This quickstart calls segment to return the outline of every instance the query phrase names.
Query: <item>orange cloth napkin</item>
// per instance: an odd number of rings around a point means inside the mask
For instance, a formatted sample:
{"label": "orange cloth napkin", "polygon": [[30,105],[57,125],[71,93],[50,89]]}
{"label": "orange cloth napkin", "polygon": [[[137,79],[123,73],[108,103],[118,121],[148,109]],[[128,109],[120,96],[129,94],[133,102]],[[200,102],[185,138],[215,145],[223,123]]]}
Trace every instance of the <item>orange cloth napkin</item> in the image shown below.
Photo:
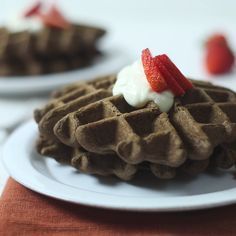
{"label": "orange cloth napkin", "polygon": [[173,213],[149,213],[127,212],[98,209],[71,204],[43,196],[27,189],[10,178],[2,195],[0,201],[0,235],[53,235],[94,235],[98,236],[119,235],[210,235],[214,236],[219,235],[236,235],[236,205],[208,210]]}

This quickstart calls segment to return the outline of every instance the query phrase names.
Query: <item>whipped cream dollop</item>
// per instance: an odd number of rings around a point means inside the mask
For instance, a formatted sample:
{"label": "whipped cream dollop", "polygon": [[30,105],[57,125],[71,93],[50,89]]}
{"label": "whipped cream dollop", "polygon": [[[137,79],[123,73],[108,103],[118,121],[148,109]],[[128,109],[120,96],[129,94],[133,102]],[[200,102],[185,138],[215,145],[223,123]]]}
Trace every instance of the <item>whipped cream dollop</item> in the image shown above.
{"label": "whipped cream dollop", "polygon": [[37,17],[30,17],[26,18],[23,16],[16,16],[12,17],[9,17],[4,23],[4,27],[6,27],[10,32],[15,33],[23,31],[29,31],[33,33],[39,31],[43,28],[43,24],[41,20]]}
{"label": "whipped cream dollop", "polygon": [[142,107],[149,101],[154,101],[159,107],[162,112],[168,112],[173,105],[174,101],[174,95],[171,91],[167,90],[160,93],[153,91],[149,84],[147,80],[141,60],[137,60],[131,65],[125,67],[118,73],[117,80],[113,88],[113,95],[117,95],[122,94],[127,103],[134,107]]}

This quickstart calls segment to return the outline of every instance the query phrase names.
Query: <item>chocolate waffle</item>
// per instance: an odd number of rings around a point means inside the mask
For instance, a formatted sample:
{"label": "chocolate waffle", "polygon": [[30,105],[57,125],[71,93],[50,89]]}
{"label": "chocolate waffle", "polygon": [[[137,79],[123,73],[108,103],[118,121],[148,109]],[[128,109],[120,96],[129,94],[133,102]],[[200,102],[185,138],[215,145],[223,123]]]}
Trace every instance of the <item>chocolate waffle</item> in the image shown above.
{"label": "chocolate waffle", "polygon": [[5,28],[0,28],[0,75],[21,75],[40,74],[58,72],[69,70],[86,66],[92,63],[92,60],[100,53],[96,47],[97,40],[105,34],[103,29],[82,25],[73,25],[67,29],[61,29],[45,27],[38,32],[34,33],[28,31],[24,31],[15,33],[10,32]]}
{"label": "chocolate waffle", "polygon": [[135,165],[129,164],[120,159],[119,157],[114,154],[101,155],[99,154],[87,152],[81,148],[72,148],[61,143],[50,140],[40,137],[37,142],[37,151],[42,155],[52,157],[60,163],[72,165],[82,173],[99,175],[102,176],[106,176],[113,175],[125,181],[130,180],[139,172],[145,173],[150,172],[160,179],[173,179],[179,174],[184,173],[193,176],[198,174],[208,169],[215,168],[227,169],[233,166],[236,159],[236,152],[232,152],[230,148],[226,147],[217,147],[210,159],[200,161],[188,160],[182,165],[177,168],[145,162]]}
{"label": "chocolate waffle", "polygon": [[51,140],[59,141],[70,147],[76,148],[83,148],[89,152],[101,155],[115,154],[125,162],[134,165],[141,163],[145,161],[174,168],[181,166],[188,160],[195,160],[207,163],[215,148],[225,143],[232,142],[235,138],[235,125],[236,113],[233,108],[236,106],[234,92],[218,86],[214,86],[209,83],[193,81],[195,87],[180,99],[176,99],[173,108],[168,114],[160,112],[157,105],[151,102],[147,104],[144,108],[138,109],[129,106],[125,101],[122,96],[112,96],[111,88],[115,80],[115,76],[110,76],[87,83],[77,84],[60,91],[52,101],[44,108],[35,112],[35,117],[39,125],[40,133],[45,137]]}
{"label": "chocolate waffle", "polygon": [[5,76],[11,76],[18,75],[16,76],[33,75],[45,74],[56,73],[71,70],[78,68],[81,68],[90,65],[92,62],[94,55],[77,55],[79,56],[67,57],[63,56],[59,56],[53,59],[54,58],[28,58],[24,60],[14,59],[7,60],[0,62],[0,75]]}
{"label": "chocolate waffle", "polygon": [[37,141],[37,150],[41,155],[48,156],[52,157],[60,163],[70,164],[83,173],[92,174],[102,175],[103,176],[114,175],[123,180],[128,180],[132,178],[138,170],[138,166],[128,164],[123,161],[115,155],[106,155],[102,156],[94,153],[90,153],[80,148],[72,148],[62,144],[63,143],[57,143],[53,141],[41,138]]}
{"label": "chocolate waffle", "polygon": [[115,76],[107,76],[100,79],[96,80],[85,83],[80,83],[69,86],[55,93],[54,94],[55,98],[50,101],[43,109],[39,109],[35,110],[34,115],[36,121],[39,125],[40,132],[46,137],[56,138],[53,132],[54,125],[62,118],[69,113],[78,110],[78,109],[87,105],[93,102],[103,99],[103,98],[112,96],[111,88],[115,81]]}
{"label": "chocolate waffle", "polygon": [[200,160],[207,159],[212,153],[216,146],[225,142],[232,142],[236,137],[236,97],[234,92],[228,89],[216,86],[196,82],[194,89],[189,91],[180,99],[176,100],[174,107],[170,114],[171,119],[173,124],[183,140],[188,153],[188,158],[195,160]]}
{"label": "chocolate waffle", "polygon": [[129,164],[120,159],[119,157],[114,154],[101,155],[99,154],[88,152],[80,148],[72,148],[61,143],[45,139],[41,137],[37,142],[37,151],[42,155],[52,157],[60,163],[69,164],[76,168],[82,173],[93,174],[104,176],[114,175],[119,178],[123,180],[129,180],[133,178],[138,171],[150,171],[157,177],[161,179],[167,179],[174,178],[176,174],[176,169],[170,167],[147,163],[143,163],[136,165]]}
{"label": "chocolate waffle", "polygon": [[[168,120],[167,114],[160,114],[159,110],[154,104],[150,104],[145,108],[136,111],[126,103],[122,96],[112,96],[111,90],[108,89],[114,81],[114,77],[105,77],[104,79],[92,82],[88,84],[84,84],[77,90],[70,92],[70,95],[66,95],[53,101],[44,109],[40,111],[36,111],[35,115],[36,119],[39,123],[40,132],[45,136],[49,138],[61,138],[65,125],[59,127],[61,123],[56,124],[60,119],[64,120],[64,115],[67,119],[67,114],[74,111],[81,110],[85,112],[83,116],[84,120],[79,121],[85,123],[92,122],[104,118],[112,122],[106,129],[107,136],[106,140],[117,141],[121,142],[117,150],[121,153],[117,154],[125,161],[131,164],[136,164],[145,160],[160,164],[167,164],[171,166],[178,166],[183,163],[186,157],[182,142],[174,128]],[[144,122],[147,118],[146,125],[147,126],[144,130],[140,130],[143,134],[139,133],[144,137],[139,137],[131,128],[127,126],[126,120],[130,120],[133,125],[138,124],[137,118],[140,122]],[[62,142],[73,147],[80,145],[72,131],[69,134],[69,140],[66,141],[62,136]],[[121,125],[118,132],[119,140],[114,140],[115,136],[111,137],[109,131],[114,132],[113,126],[117,119]],[[115,142],[109,150],[98,149],[94,150],[85,149],[95,153],[104,154],[116,152]],[[151,134],[144,140],[145,137],[150,128],[147,124],[155,120],[155,129],[152,133],[159,129],[158,135]],[[128,140],[132,141],[136,150],[131,153],[126,151],[124,145],[127,145],[122,140]],[[174,147],[172,151],[163,150],[159,145],[165,141],[165,140]],[[148,147],[150,148],[149,153],[145,152],[144,142],[147,142]],[[71,131],[74,127],[73,125],[77,126],[77,122],[73,122],[69,128]],[[104,141],[105,141],[105,137],[99,137]],[[53,133],[53,128],[56,133],[55,137]],[[76,93],[76,99],[73,98]],[[81,89],[82,88],[83,94],[81,94]],[[94,104],[94,111],[92,104]],[[91,144],[94,142],[92,139]],[[129,110],[130,114],[127,113]]]}

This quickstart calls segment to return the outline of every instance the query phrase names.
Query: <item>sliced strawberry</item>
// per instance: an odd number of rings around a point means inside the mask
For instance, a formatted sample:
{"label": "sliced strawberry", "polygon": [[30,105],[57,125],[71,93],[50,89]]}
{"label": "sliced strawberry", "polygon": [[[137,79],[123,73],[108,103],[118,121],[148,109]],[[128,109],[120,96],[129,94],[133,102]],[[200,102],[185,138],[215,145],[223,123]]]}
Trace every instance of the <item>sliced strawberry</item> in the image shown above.
{"label": "sliced strawberry", "polygon": [[182,96],[185,92],[183,88],[179,85],[175,79],[162,62],[158,57],[155,57],[155,62],[157,66],[158,69],[163,76],[167,84],[169,89],[177,96]]}
{"label": "sliced strawberry", "polygon": [[193,86],[191,82],[186,78],[176,66],[170,59],[166,54],[165,54],[155,57],[157,58],[161,61],[169,72],[174,78],[181,87],[186,91],[192,88],[193,88]]}
{"label": "sliced strawberry", "polygon": [[157,92],[161,92],[167,89],[168,89],[167,83],[165,81],[162,75],[158,69],[149,49],[146,49],[142,51],[142,61],[144,69],[145,74],[150,85],[153,90]]}
{"label": "sliced strawberry", "polygon": [[70,25],[70,24],[62,15],[56,7],[57,6],[52,6],[47,14],[40,14],[41,19],[46,26],[55,27],[65,29],[69,27]]}
{"label": "sliced strawberry", "polygon": [[28,18],[27,17],[35,16],[33,15],[38,15],[42,6],[42,3],[39,1],[37,2],[29,9],[25,11],[24,16],[24,17]]}
{"label": "sliced strawberry", "polygon": [[162,92],[168,89],[167,83],[165,81],[162,75],[159,73],[158,77],[156,79],[155,83],[152,84],[154,85],[150,87],[154,88],[153,90],[157,92]]}

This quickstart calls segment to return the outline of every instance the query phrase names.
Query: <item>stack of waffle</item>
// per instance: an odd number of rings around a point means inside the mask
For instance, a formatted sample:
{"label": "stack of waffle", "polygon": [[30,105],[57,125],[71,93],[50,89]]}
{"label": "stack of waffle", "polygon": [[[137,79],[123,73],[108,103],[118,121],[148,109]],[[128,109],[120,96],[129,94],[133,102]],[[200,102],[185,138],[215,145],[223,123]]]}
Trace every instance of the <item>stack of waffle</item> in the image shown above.
{"label": "stack of waffle", "polygon": [[124,180],[129,180],[139,171],[151,171],[157,178],[168,179],[173,178],[179,173],[186,173],[194,175],[204,171],[208,168],[220,168],[227,169],[234,165],[236,158],[236,150],[234,150],[234,143],[236,139],[236,96],[234,92],[225,88],[216,86],[205,82],[193,81],[194,88],[186,93],[183,97],[175,99],[174,105],[168,114],[160,111],[156,103],[150,102],[143,108],[136,108],[129,106],[121,95],[112,96],[112,88],[116,79],[115,76],[107,76],[90,82],[74,84],[54,93],[54,97],[44,108],[35,111],[35,119],[38,124],[40,135],[37,145],[38,152],[43,155],[54,157],[58,162],[68,163],[85,173],[104,175],[114,175]]}
{"label": "stack of waffle", "polygon": [[81,25],[73,25],[67,29],[60,29],[49,27],[45,27],[41,30],[33,33],[28,31],[23,31],[15,33],[10,32],[5,28],[0,28],[0,75],[10,76],[11,75],[32,75],[59,72],[82,67],[89,65],[99,53],[98,49],[96,47],[96,41],[106,33],[103,29]]}

